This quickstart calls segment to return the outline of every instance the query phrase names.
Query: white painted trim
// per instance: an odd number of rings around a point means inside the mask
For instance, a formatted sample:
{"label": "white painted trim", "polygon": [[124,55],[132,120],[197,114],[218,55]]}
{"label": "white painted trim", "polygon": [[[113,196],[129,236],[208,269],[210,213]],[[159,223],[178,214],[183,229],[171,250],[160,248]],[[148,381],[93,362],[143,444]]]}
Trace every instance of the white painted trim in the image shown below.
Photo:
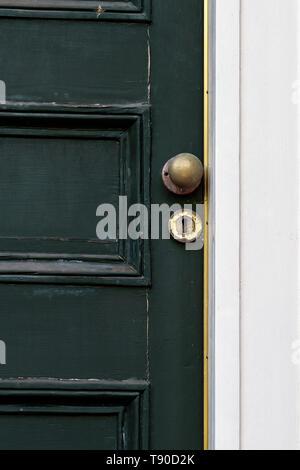
{"label": "white painted trim", "polygon": [[300,77],[300,0],[242,0],[241,17],[241,174],[241,319],[241,449],[246,450],[300,450],[300,364],[299,360],[300,316],[300,149],[299,137],[300,133],[299,81]]}
{"label": "white painted trim", "polygon": [[240,450],[240,0],[210,0],[211,42],[211,88],[210,93],[211,149],[210,240],[210,362],[210,449]]}

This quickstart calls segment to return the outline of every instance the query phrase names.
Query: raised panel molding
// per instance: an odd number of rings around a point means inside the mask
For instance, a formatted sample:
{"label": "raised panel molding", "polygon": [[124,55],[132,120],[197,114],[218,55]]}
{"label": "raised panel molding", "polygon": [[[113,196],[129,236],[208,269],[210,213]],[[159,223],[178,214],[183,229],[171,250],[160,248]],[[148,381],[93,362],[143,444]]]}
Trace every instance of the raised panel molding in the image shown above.
{"label": "raised panel molding", "polygon": [[[125,0],[117,1],[113,0],[107,1],[63,0],[18,0],[14,1],[4,0],[0,0],[0,17],[28,17],[43,18],[82,19],[102,21],[130,21],[149,22],[151,14],[151,0]],[[98,11],[100,5],[102,10]]]}
{"label": "raised panel molding", "polygon": [[[18,435],[18,445],[22,445],[22,430],[27,427],[26,418],[34,426],[35,422],[43,419],[44,425],[38,439],[51,445],[51,439],[56,439],[51,428],[62,419],[61,425],[64,430],[62,436],[68,444],[68,434],[73,431],[74,417],[81,428],[90,422],[95,430],[99,432],[99,436],[94,436],[95,441],[101,446],[105,445],[108,438],[114,450],[144,450],[148,448],[148,424],[149,402],[148,383],[144,381],[132,380],[120,382],[108,382],[96,380],[90,380],[28,379],[21,380],[10,379],[8,380],[0,380],[0,421],[4,424],[0,428],[3,434],[0,440],[0,448],[5,448],[5,442],[8,431]],[[87,436],[82,435],[81,440],[82,445],[88,445]],[[101,431],[106,434],[101,436]],[[109,418],[110,422],[105,422]]]}
{"label": "raised panel molding", "polygon": [[[81,284],[150,285],[150,257],[148,240],[121,240],[117,233],[117,240],[101,241],[96,238],[96,225],[99,220],[96,216],[97,204],[117,202],[119,196],[127,196],[128,205],[139,203],[149,206],[150,118],[148,107],[126,108],[109,107],[97,110],[86,107],[84,111],[55,106],[55,112],[39,110],[29,105],[24,105],[21,113],[18,106],[11,108],[3,105],[0,115],[0,143],[2,155],[1,184],[3,197],[1,210],[10,215],[0,230],[0,282],[15,282]],[[53,236],[58,210],[67,200],[67,213],[71,208],[74,213],[67,228],[73,236],[73,229],[79,231],[73,237],[58,233]],[[27,197],[27,186],[29,190],[28,200],[22,206],[28,215],[24,229],[14,214],[15,209],[22,203],[23,193]],[[54,207],[50,221],[48,215],[43,219],[45,225],[36,236],[34,232],[39,229],[39,221],[43,215],[44,207]],[[101,149],[109,141],[114,161],[106,156],[102,168]],[[88,204],[95,220],[87,231],[84,211]],[[81,202],[81,195],[93,190],[96,196],[77,209],[77,201]],[[55,177],[60,174],[60,170],[51,170],[61,164],[62,182],[59,187],[61,198],[57,194]],[[85,179],[80,191],[76,189],[82,177],[81,165],[84,161]],[[72,150],[80,144],[83,155],[73,157]],[[63,172],[68,170],[64,161],[68,156],[70,178],[64,178]],[[105,181],[112,171],[116,174],[111,183]],[[31,223],[30,206],[34,207],[35,220]],[[75,142],[68,155],[66,147],[70,141]],[[65,230],[64,220],[61,216],[59,230]],[[53,148],[54,156],[48,149],[50,143],[58,146]],[[36,200],[40,193],[45,196],[43,200]],[[83,230],[90,238],[80,236]],[[34,176],[27,169],[30,163]],[[61,155],[56,154],[63,145]],[[48,189],[41,193],[46,183]],[[98,187],[103,184],[100,194]],[[78,218],[83,219],[76,225]],[[23,176],[25,170],[29,176]],[[98,200],[98,193],[103,200]]]}

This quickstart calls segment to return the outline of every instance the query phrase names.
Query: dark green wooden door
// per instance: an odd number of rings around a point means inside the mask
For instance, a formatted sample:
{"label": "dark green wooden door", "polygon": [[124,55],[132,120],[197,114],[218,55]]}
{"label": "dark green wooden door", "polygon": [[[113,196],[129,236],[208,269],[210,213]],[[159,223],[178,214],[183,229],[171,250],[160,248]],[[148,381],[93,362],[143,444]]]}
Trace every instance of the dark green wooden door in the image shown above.
{"label": "dark green wooden door", "polygon": [[188,152],[202,156],[203,46],[203,2],[199,0],[152,0],[136,0],[100,2],[104,11],[97,14],[98,1],[44,0],[0,0],[0,79],[6,83],[6,104],[0,105],[0,296],[1,300],[0,339],[6,344],[6,364],[0,365],[0,447],[4,449],[201,449],[203,440],[203,341],[203,252],[189,251],[173,240],[123,240],[117,235],[115,240],[101,241],[96,236],[97,206],[104,202],[118,207],[119,196],[127,196],[129,204],[201,202],[201,190],[186,199],[172,194],[162,184],[161,171],[165,161],[179,153]]}

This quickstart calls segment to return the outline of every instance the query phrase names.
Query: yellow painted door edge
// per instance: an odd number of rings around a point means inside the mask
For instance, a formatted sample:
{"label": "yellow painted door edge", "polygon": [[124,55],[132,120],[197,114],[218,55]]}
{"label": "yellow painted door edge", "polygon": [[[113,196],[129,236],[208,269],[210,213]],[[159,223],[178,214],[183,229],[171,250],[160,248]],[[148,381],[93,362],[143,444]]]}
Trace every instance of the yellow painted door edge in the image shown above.
{"label": "yellow painted door edge", "polygon": [[203,308],[204,310],[204,337],[203,341],[204,347],[204,420],[204,450],[209,450],[209,361],[209,346],[208,342],[209,334],[209,0],[204,0],[204,172],[205,195],[204,198],[204,304]]}

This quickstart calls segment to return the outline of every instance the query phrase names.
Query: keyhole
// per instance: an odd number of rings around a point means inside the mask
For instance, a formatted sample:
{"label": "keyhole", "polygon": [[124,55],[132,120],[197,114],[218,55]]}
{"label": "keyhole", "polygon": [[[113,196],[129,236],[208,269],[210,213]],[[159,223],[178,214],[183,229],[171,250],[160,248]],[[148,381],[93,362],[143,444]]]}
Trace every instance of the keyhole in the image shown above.
{"label": "keyhole", "polygon": [[194,222],[191,218],[187,217],[182,217],[181,222],[182,235],[184,236],[189,235],[195,231],[195,226]]}

